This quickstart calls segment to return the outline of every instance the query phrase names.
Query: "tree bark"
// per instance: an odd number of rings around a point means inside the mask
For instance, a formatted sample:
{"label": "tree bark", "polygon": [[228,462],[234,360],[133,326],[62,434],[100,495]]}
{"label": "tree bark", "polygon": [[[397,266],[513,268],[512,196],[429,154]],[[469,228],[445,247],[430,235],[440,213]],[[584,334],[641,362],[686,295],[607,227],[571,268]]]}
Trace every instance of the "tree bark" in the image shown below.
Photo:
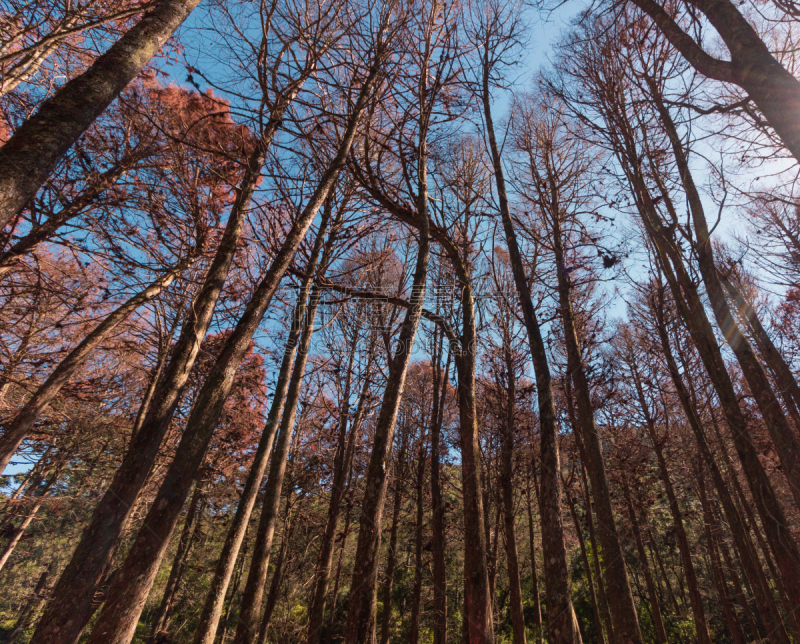
{"label": "tree bark", "polygon": [[[424,526],[424,497],[423,492],[424,488],[425,468],[427,457],[425,451],[427,440],[427,427],[421,430],[419,438],[419,447],[417,455],[417,465],[415,485],[416,499],[415,498],[416,513],[414,541],[414,577],[412,589],[412,606],[409,630],[409,638],[410,644],[420,644],[420,617],[421,611],[423,538]],[[431,418],[431,424],[435,421]]]}
{"label": "tree bark", "polygon": [[443,372],[440,366],[441,353],[444,342],[444,336],[441,332],[438,336],[438,349],[433,367],[433,407],[431,437],[431,492],[432,514],[431,518],[433,573],[433,644],[447,644],[447,582],[445,552],[446,547],[445,536],[445,509],[442,491],[441,454],[441,437],[442,421],[448,384],[451,355],[449,351]]}
{"label": "tree bark", "polygon": [[462,332],[458,342],[450,342],[458,378],[459,433],[461,448],[461,466],[464,524],[464,548],[465,618],[467,629],[465,644],[490,644],[494,641],[492,580],[495,572],[489,568],[495,559],[489,561],[481,484],[481,471],[475,388],[476,354],[477,338],[474,301],[471,284],[465,270],[460,276]]}
{"label": "tree bark", "polygon": [[150,642],[156,642],[159,632],[166,631],[170,620],[170,613],[184,572],[189,551],[196,535],[196,517],[198,508],[201,504],[202,490],[201,482],[197,482],[189,507],[170,572],[160,605],[153,620]]}
{"label": "tree bark", "polygon": [[607,592],[601,569],[601,559],[596,536],[589,483],[588,483],[585,464],[587,459],[580,434],[573,429],[577,427],[573,401],[571,379],[567,377],[565,381],[566,405],[569,419],[575,436],[580,458],[580,477],[579,484],[587,511],[587,524],[589,535],[589,541],[592,549],[595,578],[597,582],[599,599],[605,626],[608,634],[608,639],[612,642],[616,641]]}
{"label": "tree bark", "polygon": [[530,481],[528,481],[526,487],[526,493],[529,535],[529,544],[531,563],[531,595],[533,602],[534,628],[534,641],[538,643],[541,642],[542,615],[539,590],[539,580],[536,559],[535,537],[532,506],[530,490]]}
{"label": "tree bark", "polygon": [[345,550],[350,532],[352,504],[352,499],[347,505],[345,516],[345,524],[342,536],[337,566],[336,574],[334,578],[334,585],[331,598],[331,608],[328,616],[326,630],[325,644],[331,644],[333,624],[336,614],[337,603]]}
{"label": "tree bark", "polygon": [[200,0],[160,0],[146,15],[83,73],[70,81],[43,103],[36,114],[23,123],[1,149],[0,160],[0,230],[6,226],[24,207],[46,180],[56,165],[68,150],[161,48],[197,5]]}

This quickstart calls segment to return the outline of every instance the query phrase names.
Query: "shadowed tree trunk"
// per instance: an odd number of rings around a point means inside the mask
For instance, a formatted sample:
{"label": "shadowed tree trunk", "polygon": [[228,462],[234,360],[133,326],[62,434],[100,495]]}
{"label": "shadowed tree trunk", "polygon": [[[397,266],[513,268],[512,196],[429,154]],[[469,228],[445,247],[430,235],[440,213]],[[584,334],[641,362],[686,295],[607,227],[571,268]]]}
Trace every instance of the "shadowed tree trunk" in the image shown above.
{"label": "shadowed tree trunk", "polygon": [[232,583],[231,584],[225,611],[218,629],[218,636],[216,642],[222,644],[227,641],[228,629],[230,622],[231,612],[233,608],[232,604],[236,597],[243,577],[243,571],[248,548],[248,542],[246,538],[241,548],[241,555],[238,559]]}
{"label": "shadowed tree trunk", "polygon": [[[585,452],[580,434],[575,432],[576,443],[580,459],[580,477],[579,484],[587,511],[587,524],[589,535],[589,540],[593,554],[592,561],[594,568],[594,572],[598,587],[598,597],[606,630],[608,634],[608,639],[615,642],[614,629],[604,579],[601,571],[600,554],[596,538],[589,483],[588,483],[585,464],[586,460]],[[573,429],[577,427],[572,394],[572,383],[570,377],[564,379],[566,398],[566,405],[570,422]]]}
{"label": "shadowed tree trunk", "polygon": [[46,180],[56,165],[68,150],[162,47],[196,6],[200,0],[159,0],[151,10],[102,55],[83,73],[70,81],[42,104],[37,113],[22,124],[0,150],[0,230],[4,228],[22,209]]}
{"label": "shadowed tree trunk", "polygon": [[197,532],[196,521],[197,509],[201,505],[202,493],[202,485],[199,481],[195,486],[195,490],[192,497],[173,561],[168,580],[163,595],[161,603],[154,617],[150,639],[151,643],[157,641],[158,635],[161,631],[166,631],[170,620],[170,615],[178,589],[184,573],[188,554]]}
{"label": "shadowed tree trunk", "polygon": [[[426,426],[421,429],[419,439],[419,446],[416,458],[415,489],[416,494],[415,503],[416,509],[414,543],[414,578],[412,588],[412,607],[410,623],[410,636],[409,640],[411,644],[419,644],[420,638],[420,624],[422,581],[422,568],[424,521],[424,498],[423,494],[425,473],[425,467],[427,459],[426,450],[428,432]],[[429,422],[434,422],[432,417]]]}
{"label": "shadowed tree trunk", "polygon": [[450,360],[449,351],[443,372],[441,368],[441,354],[445,340],[444,334],[436,329],[438,343],[433,368],[433,388],[431,442],[431,494],[432,512],[431,527],[432,535],[433,583],[433,636],[434,644],[447,644],[447,582],[445,552],[445,509],[442,491],[441,454],[442,449],[441,440],[442,421],[449,378]]}
{"label": "shadowed tree trunk", "polygon": [[[541,642],[540,632],[542,624],[542,615],[539,590],[539,581],[536,558],[535,536],[530,485],[530,479],[526,483],[526,494],[529,535],[529,546],[531,562],[531,597],[533,602],[534,634],[534,642]],[[535,477],[535,469],[533,474]]]}
{"label": "shadowed tree trunk", "polygon": [[326,625],[326,631],[325,644],[331,644],[333,634],[332,633],[333,626],[336,615],[337,603],[345,550],[350,532],[352,504],[352,498],[347,504],[345,516],[345,523],[342,535],[337,567],[331,599],[331,606]]}

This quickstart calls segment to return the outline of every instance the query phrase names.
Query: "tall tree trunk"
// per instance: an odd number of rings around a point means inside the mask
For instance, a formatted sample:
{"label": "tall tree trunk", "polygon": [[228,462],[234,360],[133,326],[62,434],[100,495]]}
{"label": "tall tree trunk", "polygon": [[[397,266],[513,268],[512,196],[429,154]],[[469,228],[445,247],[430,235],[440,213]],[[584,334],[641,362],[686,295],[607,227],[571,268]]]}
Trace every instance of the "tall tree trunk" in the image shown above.
{"label": "tall tree trunk", "polygon": [[250,520],[272,450],[274,440],[284,409],[289,389],[289,381],[295,365],[299,342],[307,312],[309,290],[312,283],[330,215],[330,198],[323,212],[322,219],[295,307],[269,413],[234,516],[216,565],[214,574],[194,637],[194,644],[213,644],[215,639],[227,591]]}
{"label": "tall tree trunk", "polygon": [[622,482],[622,488],[628,512],[629,518],[646,583],[656,635],[656,641],[660,644],[667,644],[668,640],[658,599],[655,582],[649,565],[649,561],[642,537],[635,508],[631,498],[630,490],[626,478],[623,473]]}
{"label": "tall tree trunk", "polygon": [[558,433],[551,378],[546,349],[531,297],[522,257],[510,212],[500,151],[494,131],[489,88],[488,46],[484,53],[482,85],[482,104],[502,222],[515,284],[523,315],[536,379],[539,413],[541,450],[541,479],[540,514],[542,525],[542,539],[548,622],[548,634],[552,644],[580,644],[581,638],[572,602],[562,515],[560,468]]}
{"label": "tall tree trunk", "polygon": [[530,487],[530,481],[528,480],[526,486],[527,513],[528,517],[529,537],[529,546],[531,562],[531,596],[533,603],[534,630],[535,634],[534,641],[538,643],[541,642],[541,637],[542,615],[539,590],[539,580],[536,559],[535,535]]}
{"label": "tall tree trunk", "polygon": [[397,539],[399,524],[399,518],[402,506],[403,476],[405,469],[407,442],[407,432],[404,431],[401,438],[401,445],[394,464],[394,491],[392,521],[390,530],[390,534],[383,592],[383,610],[381,618],[381,631],[379,644],[388,644],[390,637],[392,606],[392,593],[397,557]]}
{"label": "tall tree trunk", "polygon": [[[415,499],[416,513],[414,541],[414,577],[412,589],[412,606],[409,630],[409,640],[411,644],[419,644],[420,638],[420,628],[423,558],[424,510],[424,484],[426,460],[427,426],[420,431],[415,486],[416,497]],[[431,417],[431,423],[435,422]]]}
{"label": "tall tree trunk", "polygon": [[241,555],[238,559],[233,578],[228,595],[228,600],[226,604],[225,611],[218,628],[218,633],[216,641],[217,644],[224,644],[227,640],[228,628],[230,621],[232,606],[238,592],[243,576],[243,571],[248,548],[248,542],[246,538],[241,547]]}
{"label": "tall tree trunk", "polygon": [[334,468],[328,513],[312,584],[313,594],[309,611],[309,619],[307,629],[307,644],[320,644],[322,637],[329,582],[334,552],[336,532],[342,500],[346,490],[353,459],[356,439],[366,407],[367,394],[369,389],[374,347],[371,347],[366,370],[357,408],[348,434],[348,422],[350,411],[350,396],[352,383],[353,367],[359,333],[355,330],[342,399],[342,408],[339,419],[339,433],[334,461]]}
{"label": "tall tree trunk", "polygon": [[482,497],[480,451],[477,421],[475,383],[477,335],[475,321],[475,306],[471,285],[465,270],[460,276],[462,332],[458,343],[450,342],[458,378],[459,431],[461,451],[461,467],[464,525],[464,548],[465,620],[468,631],[465,635],[465,644],[491,644],[494,640],[493,613],[493,579],[496,568],[492,569],[497,557],[490,561],[484,521],[484,501]]}
{"label": "tall tree trunk", "polygon": [[331,598],[331,606],[326,625],[326,631],[325,644],[331,644],[332,640],[332,631],[336,613],[338,596],[346,544],[350,533],[352,504],[352,499],[347,504],[345,516],[345,524],[342,536],[336,572],[334,579],[334,585]]}
{"label": "tall tree trunk", "polygon": [[[595,420],[589,384],[584,368],[571,299],[572,288],[567,272],[558,268],[557,275],[560,315],[563,327],[569,374],[573,382],[577,416],[577,424],[586,457],[586,465],[590,479],[600,543],[602,547],[607,590],[615,636],[624,642],[643,643],[622,550],[615,521],[599,432]],[[552,217],[551,222],[556,263],[560,267],[565,266],[559,215],[557,210]]]}
{"label": "tall tree trunk", "polygon": [[283,525],[281,545],[276,562],[262,617],[255,644],[267,644],[267,637],[270,623],[277,602],[287,563],[294,525],[291,509],[291,497],[292,491],[290,487],[287,494],[284,520]]}
{"label": "tall tree trunk", "polygon": [[184,268],[185,264],[160,277],[144,289],[130,298],[111,313],[76,346],[59,364],[46,380],[36,391],[8,425],[0,439],[0,472],[5,469],[14,453],[27,435],[33,428],[36,421],[63,387],[88,358],[131,313],[166,289]]}
{"label": "tall tree trunk", "polygon": [[[201,286],[183,322],[180,334],[148,410],[108,488],[94,512],[69,563],[61,575],[53,591],[52,598],[33,635],[32,644],[74,644],[94,613],[93,600],[97,586],[106,575],[115,549],[126,526],[137,498],[150,473],[212,319],[216,304],[225,282],[241,235],[252,195],[263,165],[265,149],[271,139],[266,137],[249,161],[247,173],[241,184],[219,245]],[[277,125],[271,128],[271,137]]]}
{"label": "tall tree trunk", "polygon": [[195,523],[198,508],[201,504],[202,486],[199,480],[195,485],[195,489],[189,506],[181,535],[179,539],[169,576],[163,595],[161,603],[154,617],[150,639],[151,642],[156,642],[160,631],[166,631],[169,623],[171,610],[184,572],[189,552],[196,533],[196,527]]}
{"label": "tall tree trunk", "polygon": [[68,150],[162,47],[196,6],[200,0],[159,0],[151,10],[83,73],[70,81],[42,104],[36,114],[23,123],[3,146],[0,156],[0,230],[6,226],[22,209],[46,180],[56,165]]}
{"label": "tall tree trunk", "polygon": [[[733,482],[734,498],[746,529],[755,536],[755,544],[751,541],[752,547],[755,552],[760,552],[768,568],[771,579],[767,576],[766,572],[762,567],[761,586],[772,600],[772,588],[773,584],[777,591],[795,635],[800,636],[800,625],[797,612],[792,609],[793,605],[787,595],[786,590],[776,566],[771,549],[766,543],[757,519],[753,512],[751,503],[746,496],[738,478],[738,474],[725,453],[726,474],[729,482]],[[718,425],[715,421],[712,408],[711,413],[712,421],[718,441],[723,441]],[[774,612],[778,613],[777,604]]]}
{"label": "tall tree trunk", "polygon": [[425,297],[429,255],[429,227],[427,177],[427,152],[425,130],[423,126],[420,136],[417,162],[418,182],[417,211],[419,215],[419,240],[416,263],[411,287],[412,299],[403,321],[397,342],[397,348],[389,363],[387,382],[374,432],[373,446],[366,474],[358,541],[354,564],[345,640],[346,644],[361,644],[367,640],[374,628],[378,566],[378,552],[380,547],[382,514],[385,501],[389,460],[397,416],[404,389],[408,367],[422,312]]}
{"label": "tall tree trunk", "polygon": [[440,331],[437,336],[438,340],[438,349],[433,367],[434,382],[433,387],[431,443],[431,492],[432,514],[431,518],[433,573],[433,644],[447,644],[447,581],[445,551],[445,509],[442,491],[441,454],[441,433],[446,394],[448,387],[451,355],[449,351],[444,370],[441,370],[441,353],[444,342],[444,335]]}
{"label": "tall tree trunk", "polygon": [[[298,296],[309,299],[307,311],[303,318],[304,326],[298,354],[289,384],[277,439],[270,461],[270,468],[263,497],[260,517],[247,579],[240,604],[240,614],[236,633],[233,640],[234,644],[251,644],[256,641],[261,623],[263,596],[268,574],[268,569],[274,532],[279,516],[279,507],[287,465],[287,460],[295,423],[297,410],[310,347],[319,300],[319,290],[315,286],[308,295],[307,289]],[[320,264],[323,270],[328,258],[326,252]],[[329,242],[327,251],[333,246]]]}
{"label": "tall tree trunk", "polygon": [[514,370],[509,349],[507,346],[504,353],[508,381],[506,411],[506,418],[501,437],[501,461],[500,482],[504,522],[505,548],[508,572],[512,619],[513,639],[514,644],[526,644],[526,636],[515,527],[513,466],[516,395],[516,383]]}
{"label": "tall tree trunk", "polygon": [[92,644],[128,644],[133,636],[137,621],[154,579],[179,513],[197,469],[200,465],[234,379],[236,369],[244,356],[284,274],[320,208],[336,181],[352,146],[358,123],[365,107],[378,71],[377,63],[370,68],[369,75],[362,86],[335,155],[322,175],[316,189],[292,227],[266,274],[257,287],[241,318],[226,343],[200,391],[187,421],[187,428],[177,449],[176,454],[153,504],[110,591],[105,605],[88,640]]}

